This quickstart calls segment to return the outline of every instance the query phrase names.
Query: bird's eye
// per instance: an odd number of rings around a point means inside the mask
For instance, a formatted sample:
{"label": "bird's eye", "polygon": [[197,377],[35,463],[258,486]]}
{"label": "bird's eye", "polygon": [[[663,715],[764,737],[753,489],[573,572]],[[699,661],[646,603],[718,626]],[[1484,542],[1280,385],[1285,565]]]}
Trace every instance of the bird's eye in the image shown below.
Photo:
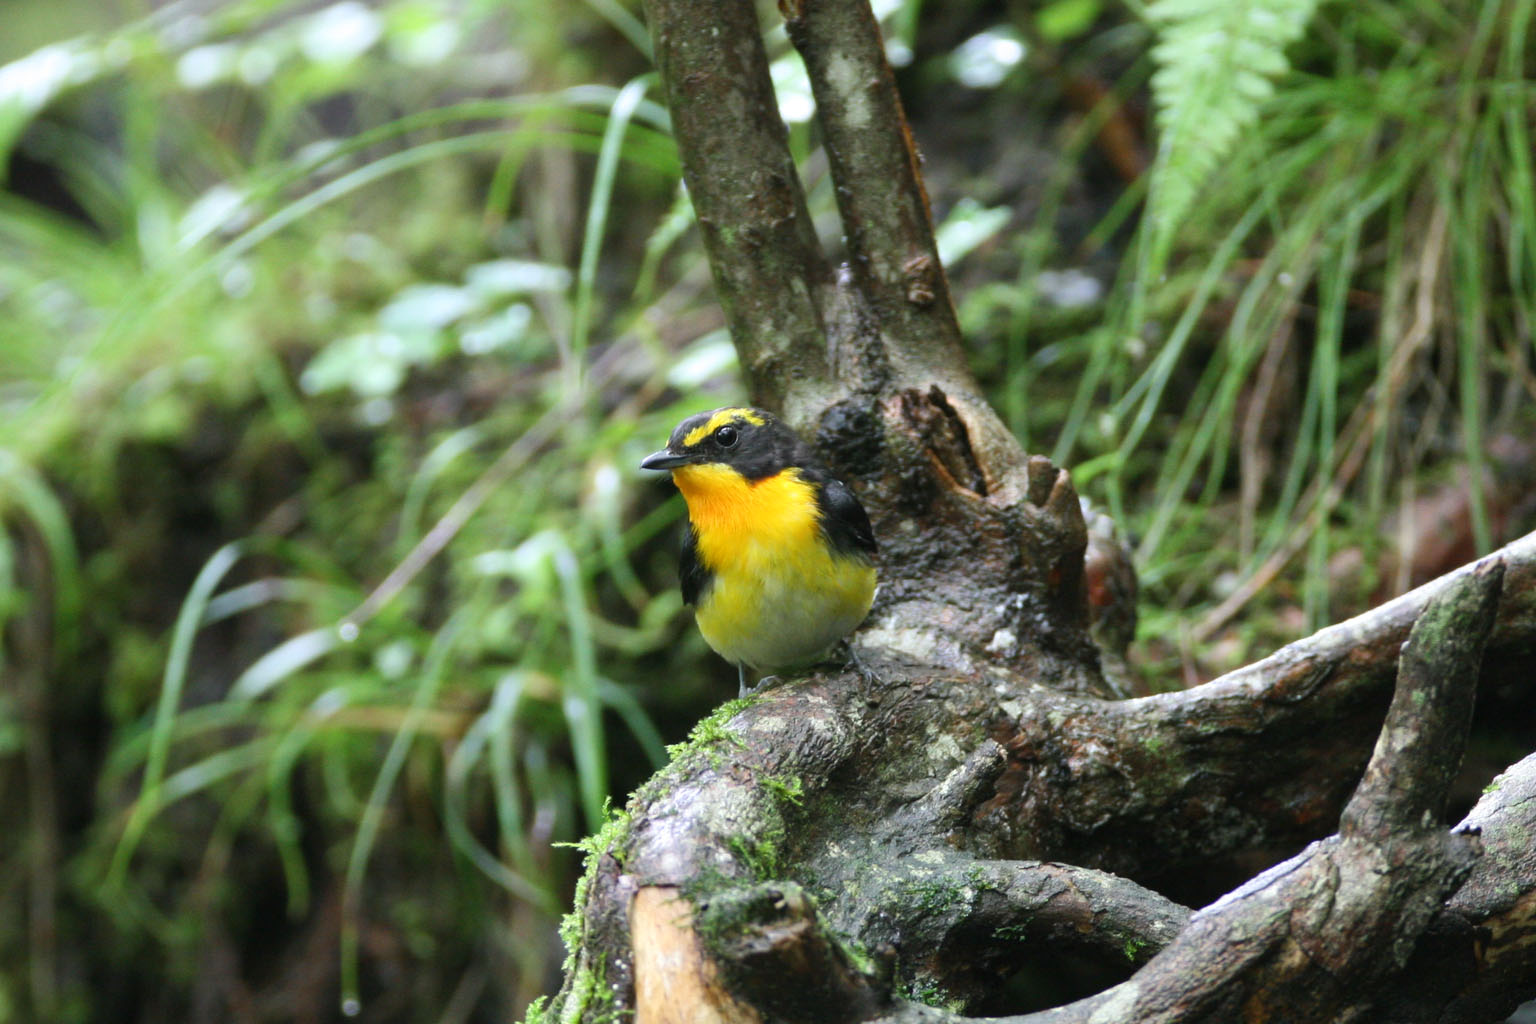
{"label": "bird's eye", "polygon": [[724,425],[717,429],[714,435],[714,441],[723,448],[733,448],[739,441],[739,431],[731,425]]}

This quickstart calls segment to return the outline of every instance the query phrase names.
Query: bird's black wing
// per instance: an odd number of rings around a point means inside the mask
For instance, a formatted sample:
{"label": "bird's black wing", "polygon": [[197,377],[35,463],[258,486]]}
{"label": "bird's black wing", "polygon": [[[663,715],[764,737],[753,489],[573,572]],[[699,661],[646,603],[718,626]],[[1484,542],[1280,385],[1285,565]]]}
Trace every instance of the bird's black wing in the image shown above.
{"label": "bird's black wing", "polygon": [[693,525],[690,521],[685,527],[679,566],[679,573],[681,592],[684,602],[689,605],[697,605],[699,599],[711,582],[713,574],[700,560],[698,554],[698,537]]}
{"label": "bird's black wing", "polygon": [[877,551],[877,546],[868,517],[860,501],[846,485],[829,475],[822,478],[816,493],[821,528],[831,547],[842,554],[861,556],[869,560]]}

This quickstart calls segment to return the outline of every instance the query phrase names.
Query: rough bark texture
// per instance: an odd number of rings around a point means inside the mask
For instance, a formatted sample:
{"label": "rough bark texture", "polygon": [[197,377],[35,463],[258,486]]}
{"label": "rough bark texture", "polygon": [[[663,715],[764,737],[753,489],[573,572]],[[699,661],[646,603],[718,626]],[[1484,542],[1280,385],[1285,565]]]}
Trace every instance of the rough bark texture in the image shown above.
{"label": "rough bark texture", "polygon": [[770,407],[784,408],[792,392],[804,395],[807,403],[826,403],[832,376],[826,358],[821,313],[831,299],[833,273],[817,241],[772,88],[755,9],[751,3],[694,1],[647,5],[656,62],[665,85],[686,182],[715,277],[716,289],[735,339],[752,338],[757,344],[741,351],[742,361]]}
{"label": "rough bark texture", "polygon": [[[1536,767],[1521,761],[1455,830],[1440,820],[1481,675],[1527,691],[1536,677],[1536,537],[1196,690],[1116,702],[1089,631],[1084,519],[1067,474],[1017,448],[970,381],[933,239],[917,163],[874,22],[862,0],[786,0],[783,12],[810,71],[853,262],[834,274],[816,248],[771,94],[752,4],[742,0],[646,0],[691,195],[755,400],[786,413],[862,495],[882,544],[880,596],[853,644],[878,683],[844,671],[790,679],[714,714],[599,838],[579,895],[568,978],[553,1008],[563,1020],[596,1020],[632,1010],[645,1021],[949,1021],[968,1011],[1007,1012],[997,994],[1022,965],[1065,957],[1095,964],[1107,982],[1088,999],[1018,1019],[1033,1022],[1383,1019],[1383,1008],[1413,1005],[1414,1020],[1483,1021],[1535,993],[1536,861],[1525,838],[1536,825]],[[1200,903],[1234,885],[1238,888],[1193,914],[1167,893],[1192,892]],[[1310,842],[1303,851],[1245,882],[1249,874]]]}

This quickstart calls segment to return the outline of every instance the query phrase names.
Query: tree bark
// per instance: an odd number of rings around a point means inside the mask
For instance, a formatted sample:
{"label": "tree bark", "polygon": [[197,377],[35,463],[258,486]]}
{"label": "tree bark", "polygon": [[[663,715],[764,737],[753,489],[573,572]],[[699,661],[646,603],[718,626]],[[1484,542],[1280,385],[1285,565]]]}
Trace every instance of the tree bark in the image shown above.
{"label": "tree bark", "polygon": [[[774,101],[753,5],[745,0],[647,0],[646,8],[691,197],[754,400],[784,413],[862,495],[881,543],[879,597],[854,646],[875,684],[852,672],[820,671],[721,707],[594,841],[570,929],[571,961],[554,1005],[560,1020],[597,1020],[633,1011],[638,1021],[953,1021],[977,1009],[998,1012],[1002,983],[1030,961],[1091,963],[1109,981],[1090,998],[1016,1019],[1021,1022],[1388,1019],[1490,1021],[1536,991],[1536,860],[1525,837],[1536,827],[1536,764],[1520,761],[1455,829],[1441,819],[1481,676],[1530,690],[1536,675],[1536,534],[1386,605],[1195,690],[1120,701],[1091,634],[1084,517],[1067,473],[1017,447],[971,380],[932,233],[917,159],[874,20],[863,0],[783,0],[790,37],[807,61],[851,257],[834,271],[817,245]],[[1255,856],[1269,861],[1312,843],[1195,913],[1162,891],[1171,877],[1222,877]]]}

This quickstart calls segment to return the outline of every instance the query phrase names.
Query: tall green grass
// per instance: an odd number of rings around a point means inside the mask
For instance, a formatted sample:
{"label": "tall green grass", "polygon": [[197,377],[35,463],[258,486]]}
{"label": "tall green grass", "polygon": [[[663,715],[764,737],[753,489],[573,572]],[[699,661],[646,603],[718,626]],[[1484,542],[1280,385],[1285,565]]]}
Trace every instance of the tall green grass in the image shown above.
{"label": "tall green grass", "polygon": [[[1429,482],[1446,460],[1463,466],[1478,548],[1496,544],[1486,503],[1492,476],[1486,445],[1496,431],[1524,436],[1530,431],[1533,188],[1529,142],[1536,101],[1529,37],[1532,4],[1522,0],[1470,0],[1452,5],[1255,3],[1149,5],[1160,148],[1146,187],[1150,213],[1140,220],[1099,323],[1032,352],[1043,313],[1014,307],[1007,406],[1020,433],[1050,439],[1052,453],[1138,537],[1137,560],[1151,596],[1146,623],[1161,636],[1186,629],[1190,652],[1214,638],[1261,592],[1288,581],[1311,629],[1327,623],[1368,595],[1407,582],[1382,556],[1388,515],[1412,504],[1415,480]],[[1363,550],[1365,578],[1341,583],[1332,565],[1342,550]],[[1044,247],[1026,260],[1024,274],[1075,256]],[[1215,64],[1202,48],[1234,31],[1248,33]],[[1036,237],[1049,237],[1056,208],[1045,205]],[[1059,381],[1073,387],[1064,421],[1054,419],[1062,404]],[[1273,24],[1283,8],[1281,34],[1231,28]],[[1172,618],[1189,604],[1200,616],[1182,627]]]}
{"label": "tall green grass", "polygon": [[[697,643],[676,647],[679,604],[662,538],[679,507],[633,467],[684,410],[715,402],[733,362],[721,336],[659,334],[667,309],[703,296],[697,258],[676,252],[689,220],[675,201],[677,160],[648,80],[530,89],[464,79],[454,54],[554,64],[560,36],[485,46],[508,26],[490,5],[406,2],[374,7],[236,3],[187,31],[174,12],[56,50],[67,71],[45,96],[0,105],[0,145],[49,154],[88,223],[8,194],[0,204],[0,282],[8,314],[1,332],[0,510],[55,574],[49,597],[62,652],[38,679],[65,685],[85,586],[68,504],[123,539],[124,453],[176,452],[215,408],[250,426],[206,498],[251,532],[225,537],[187,587],[164,640],[127,640],[111,600],[134,596],[111,550],[90,556],[119,589],[95,594],[92,644],[113,647],[102,698],[113,716],[98,786],[104,812],[83,834],[53,836],[68,882],[41,876],[43,906],[70,890],[132,947],[144,935],[163,949],[165,982],[199,973],[210,906],[232,910],[233,893],[209,897],[217,864],[274,864],[286,918],[298,928],[339,893],[342,1004],[368,1014],[367,930],[414,900],[408,866],[452,874],[507,930],[490,944],[514,968],[501,990],[511,1013],[539,991],[570,871],[556,845],[600,824],[611,791],[665,758],[652,712],[678,699],[651,682],[703,661]],[[248,507],[238,481],[265,457],[269,445],[303,469],[277,508]],[[590,173],[573,246],[537,182]],[[616,205],[627,245],[648,208],[656,219],[640,279],[612,269]],[[326,18],[347,17],[378,38],[352,53],[320,53],[309,31]],[[25,614],[14,544],[0,530],[0,622]],[[20,970],[0,977],[0,994],[41,1013],[58,995]],[[84,119],[52,115],[74,100],[105,105],[121,135],[94,138]],[[601,20],[638,45],[634,16],[618,4],[591,4]],[[32,724],[4,704],[0,733],[26,748]],[[440,940],[463,953],[481,943],[467,918]],[[176,579],[139,579],[140,604],[175,594]],[[438,828],[404,828],[425,793]],[[58,960],[36,949],[31,977],[58,979]],[[458,48],[423,57],[440,33],[456,34]],[[435,414],[431,395],[480,410]],[[81,997],[70,1012],[84,1020],[105,1011]],[[347,110],[345,125],[325,124],[324,103]],[[145,958],[116,946],[121,965]],[[265,68],[259,90],[241,78]]]}

